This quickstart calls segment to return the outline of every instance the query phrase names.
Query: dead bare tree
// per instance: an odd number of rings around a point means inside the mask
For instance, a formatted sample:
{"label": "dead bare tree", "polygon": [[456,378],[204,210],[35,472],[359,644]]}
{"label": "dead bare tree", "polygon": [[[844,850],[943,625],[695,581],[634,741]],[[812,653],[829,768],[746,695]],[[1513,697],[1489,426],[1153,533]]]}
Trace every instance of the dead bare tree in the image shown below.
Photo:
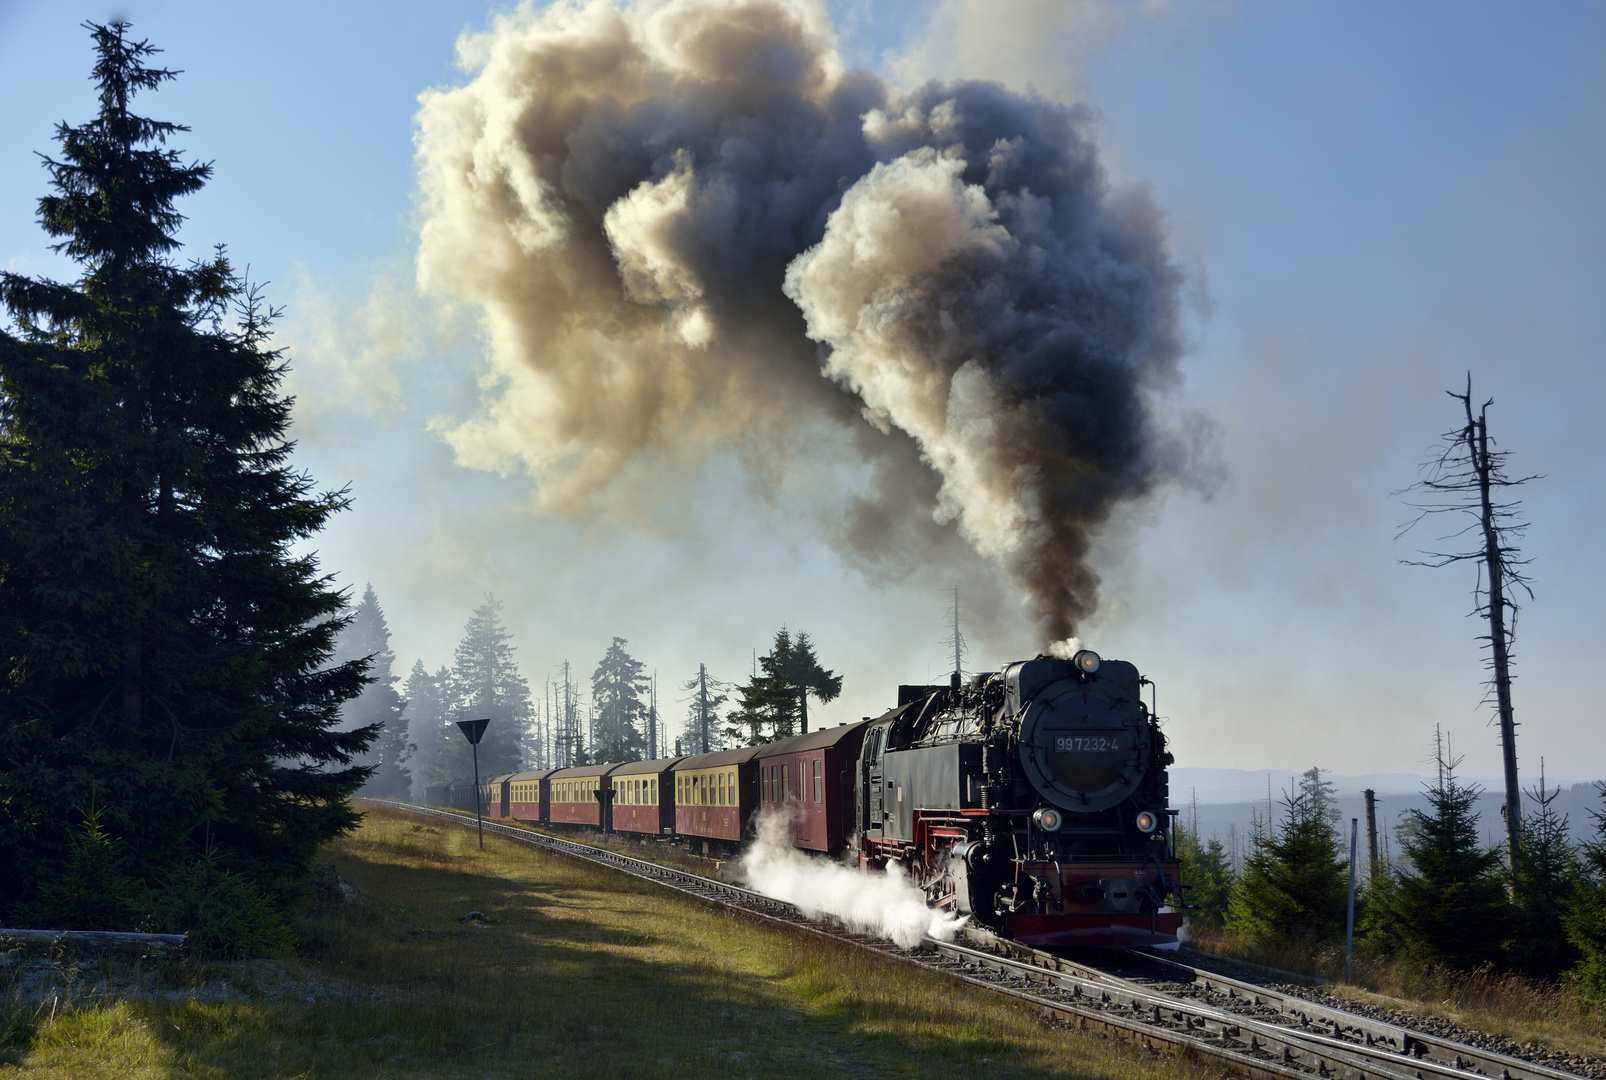
{"label": "dead bare tree", "polygon": [[1487,643],[1491,673],[1490,690],[1497,714],[1504,762],[1506,860],[1512,868],[1520,842],[1521,814],[1510,669],[1519,606],[1512,596],[1518,590],[1533,598],[1529,580],[1522,569],[1530,560],[1519,558],[1515,543],[1527,530],[1516,500],[1504,501],[1503,493],[1540,477],[1534,474],[1511,480],[1504,471],[1508,453],[1495,449],[1487,427],[1488,399],[1474,414],[1470,373],[1465,393],[1446,392],[1463,405],[1466,423],[1445,433],[1433,457],[1419,467],[1420,479],[1402,493],[1418,497],[1408,503],[1418,514],[1400,530],[1400,537],[1424,520],[1439,515],[1470,518],[1463,527],[1438,538],[1441,543],[1472,536],[1478,542],[1461,551],[1423,550],[1421,560],[1406,560],[1407,564],[1437,567],[1470,561],[1479,567],[1473,614],[1488,619],[1489,632],[1477,639]]}

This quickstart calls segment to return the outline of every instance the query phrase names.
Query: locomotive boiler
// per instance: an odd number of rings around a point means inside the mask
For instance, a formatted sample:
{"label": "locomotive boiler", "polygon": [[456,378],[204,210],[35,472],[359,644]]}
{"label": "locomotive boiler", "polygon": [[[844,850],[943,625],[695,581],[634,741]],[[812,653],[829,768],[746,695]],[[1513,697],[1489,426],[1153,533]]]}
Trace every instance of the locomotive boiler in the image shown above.
{"label": "locomotive boiler", "polygon": [[1069,660],[1042,656],[946,686],[900,686],[898,706],[868,724],[858,765],[856,846],[861,867],[901,864],[933,905],[955,911],[1025,943],[1052,947],[1174,944],[1183,919],[1178,864],[1171,835],[1166,768],[1173,760],[1153,713],[1141,700],[1143,681],[1134,665],[1083,650]]}

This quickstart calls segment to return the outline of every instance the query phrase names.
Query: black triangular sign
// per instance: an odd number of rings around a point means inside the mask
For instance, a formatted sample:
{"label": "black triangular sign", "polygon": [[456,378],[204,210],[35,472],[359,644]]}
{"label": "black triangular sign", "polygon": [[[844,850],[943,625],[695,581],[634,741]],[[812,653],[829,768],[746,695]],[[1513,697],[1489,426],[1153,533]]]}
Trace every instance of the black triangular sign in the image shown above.
{"label": "black triangular sign", "polygon": [[470,743],[476,745],[480,742],[490,718],[458,721],[458,725]]}

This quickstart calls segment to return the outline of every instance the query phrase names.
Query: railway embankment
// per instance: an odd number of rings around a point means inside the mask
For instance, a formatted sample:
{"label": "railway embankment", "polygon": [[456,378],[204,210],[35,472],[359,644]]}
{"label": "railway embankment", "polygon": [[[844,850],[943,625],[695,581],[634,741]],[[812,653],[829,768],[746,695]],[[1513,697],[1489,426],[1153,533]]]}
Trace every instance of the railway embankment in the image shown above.
{"label": "railway embankment", "polygon": [[324,1076],[359,1077],[720,1077],[956,1076],[1161,1078],[1219,1075],[1205,1064],[1154,1055],[1139,1046],[1044,1025],[1034,1010],[976,987],[787,927],[759,922],[602,868],[489,835],[481,854],[470,831],[431,824],[382,808],[372,811],[359,831],[328,849],[323,891],[302,922],[302,955],[242,965],[18,954],[0,971],[5,1023],[0,1075],[37,1077]]}

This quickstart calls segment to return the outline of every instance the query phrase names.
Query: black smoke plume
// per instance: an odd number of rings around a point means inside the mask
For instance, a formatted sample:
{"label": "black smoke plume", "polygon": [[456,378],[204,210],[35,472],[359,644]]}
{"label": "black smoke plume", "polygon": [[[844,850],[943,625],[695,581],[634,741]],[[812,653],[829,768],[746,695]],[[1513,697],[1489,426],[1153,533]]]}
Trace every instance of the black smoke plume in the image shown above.
{"label": "black smoke plume", "polygon": [[1168,253],[1162,217],[1142,191],[1113,189],[1099,162],[1088,112],[982,83],[929,85],[902,97],[872,75],[844,70],[816,10],[775,0],[679,0],[622,7],[607,2],[523,10],[460,44],[470,83],[423,95],[417,137],[424,215],[417,271],[423,288],[480,310],[493,368],[481,413],[442,431],[465,465],[530,472],[546,507],[580,513],[623,469],[643,460],[693,463],[708,451],[734,449],[771,475],[815,450],[821,418],[878,471],[833,538],[858,556],[910,566],[957,534],[1020,584],[1047,640],[1065,639],[1096,606],[1098,579],[1088,562],[1092,538],[1121,502],[1142,497],[1181,468],[1183,444],[1154,419],[1154,397],[1177,381],[1180,276]]}

